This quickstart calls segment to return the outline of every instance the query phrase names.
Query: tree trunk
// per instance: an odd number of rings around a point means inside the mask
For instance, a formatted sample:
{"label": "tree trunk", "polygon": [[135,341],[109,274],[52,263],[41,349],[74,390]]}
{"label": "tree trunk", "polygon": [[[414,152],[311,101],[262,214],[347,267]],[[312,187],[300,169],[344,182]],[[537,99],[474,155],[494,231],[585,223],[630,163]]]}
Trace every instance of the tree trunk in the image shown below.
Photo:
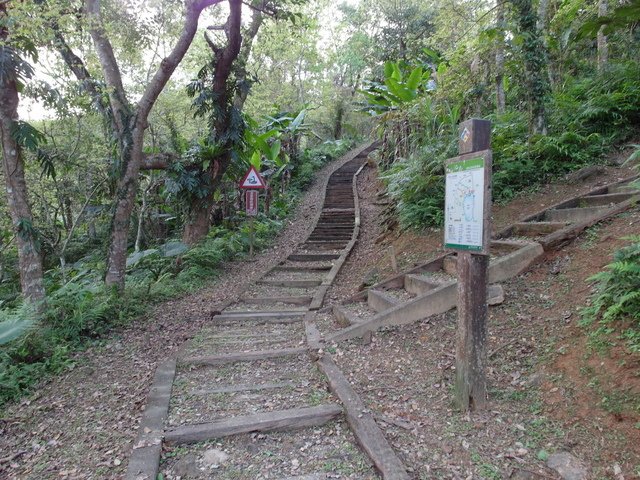
{"label": "tree trunk", "polygon": [[538,29],[537,16],[533,9],[532,0],[510,0],[516,10],[516,17],[519,29],[524,38],[522,46],[524,60],[526,89],[530,115],[530,128],[533,134],[546,134],[546,102],[549,92],[549,86],[547,76],[547,55],[541,33]]}
{"label": "tree trunk", "polygon": [[342,138],[343,122],[345,110],[344,98],[340,95],[338,101],[336,110],[336,114],[334,122],[334,129],[333,136],[334,134],[334,139],[338,140]]}
{"label": "tree trunk", "polygon": [[506,99],[504,87],[504,51],[505,21],[504,4],[499,1],[497,5],[497,17],[496,22],[498,33],[495,56],[496,68],[495,85],[496,83],[496,110],[498,114],[503,114],[506,109]]}
{"label": "tree trunk", "polygon": [[106,286],[115,286],[120,292],[124,289],[129,230],[131,217],[139,182],[139,174],[142,155],[144,128],[138,125],[132,128],[133,134],[125,142],[120,139],[120,160],[123,170],[121,177],[118,181],[113,218],[112,219],[110,241],[107,262],[107,269],[105,277]]}
{"label": "tree trunk", "polygon": [[[608,41],[607,37],[604,33],[604,24],[599,30],[597,36],[597,50],[598,56],[597,60],[598,64],[598,71],[602,72],[606,69],[608,62]],[[608,0],[599,0],[598,9],[598,17],[603,17],[607,15],[608,11]]]}
{"label": "tree trunk", "polygon": [[142,195],[142,201],[138,216],[137,232],[136,237],[134,248],[134,252],[139,252],[142,245],[143,235],[144,217],[146,213],[147,205],[147,198],[148,190],[144,188]]}
{"label": "tree trunk", "polygon": [[[229,142],[227,133],[229,129],[233,106],[229,94],[228,82],[232,72],[232,66],[240,54],[242,43],[242,37],[240,33],[241,26],[242,4],[241,0],[229,0],[230,12],[225,31],[227,39],[227,45],[223,48],[218,47],[207,37],[207,41],[214,54],[215,64],[214,75],[211,89],[217,103],[216,115],[211,135],[212,139],[226,142],[226,152],[211,161],[207,170],[203,173],[209,180],[209,192],[205,198],[192,200],[189,210],[189,215],[183,231],[183,241],[188,245],[193,245],[203,240],[208,233],[210,225],[209,219],[214,200],[215,191],[231,161],[230,151],[232,146]],[[239,105],[243,102],[242,97],[237,96],[232,100]]]}
{"label": "tree trunk", "polygon": [[[185,244],[192,246],[202,241],[207,235],[209,231],[211,212],[214,202],[215,187],[209,189],[210,190],[208,195],[203,198],[195,198],[189,206],[189,213],[187,222],[185,224],[182,239]],[[211,162],[205,174],[211,181],[211,185],[215,186],[219,185],[231,161],[231,156],[227,153],[217,158]]]}
{"label": "tree trunk", "polygon": [[197,199],[193,201],[189,207],[189,217],[184,229],[182,239],[185,244],[190,245],[195,245],[204,239],[209,232],[210,222],[210,211],[213,199],[211,194],[211,198],[207,197],[202,199]]}
{"label": "tree trunk", "polygon": [[3,167],[6,186],[8,207],[15,232],[18,249],[21,291],[24,298],[34,302],[42,301],[45,297],[42,260],[36,233],[33,227],[33,218],[29,202],[21,148],[12,136],[18,117],[17,110],[19,98],[15,79],[6,76],[0,86],[0,131],[3,154]]}

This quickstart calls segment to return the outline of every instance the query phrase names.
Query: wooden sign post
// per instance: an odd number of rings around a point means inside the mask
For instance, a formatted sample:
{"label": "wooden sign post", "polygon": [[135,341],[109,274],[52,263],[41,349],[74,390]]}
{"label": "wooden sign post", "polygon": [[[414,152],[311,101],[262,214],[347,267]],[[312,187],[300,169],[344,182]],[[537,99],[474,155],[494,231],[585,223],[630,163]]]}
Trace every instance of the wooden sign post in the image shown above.
{"label": "wooden sign post", "polygon": [[258,213],[258,189],[262,189],[266,188],[266,185],[259,173],[253,166],[251,166],[240,183],[240,188],[244,189],[245,193],[245,204],[246,214],[249,219],[249,256],[253,258],[253,254],[255,239],[255,228],[254,221],[255,217]]}
{"label": "wooden sign post", "polygon": [[445,236],[445,247],[457,251],[458,299],[458,317],[456,351],[456,400],[462,410],[481,409],[487,404],[487,389],[485,367],[487,358],[486,347],[488,309],[487,304],[488,271],[491,227],[491,183],[492,157],[490,147],[490,121],[471,119],[460,124],[459,150],[460,156],[446,161]]}

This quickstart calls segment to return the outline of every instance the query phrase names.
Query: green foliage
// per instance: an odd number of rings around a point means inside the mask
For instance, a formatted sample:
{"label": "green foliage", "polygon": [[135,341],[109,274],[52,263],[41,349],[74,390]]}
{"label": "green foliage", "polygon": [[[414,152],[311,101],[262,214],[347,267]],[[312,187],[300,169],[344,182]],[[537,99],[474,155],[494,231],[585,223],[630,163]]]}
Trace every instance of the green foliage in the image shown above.
{"label": "green foliage", "polygon": [[602,26],[604,26],[603,33],[609,35],[617,30],[628,27],[640,21],[640,1],[636,0],[626,4],[617,6],[611,14],[595,19],[589,21],[583,24],[578,33],[578,38],[589,37],[595,37]]}
{"label": "green foliage", "polygon": [[630,325],[623,334],[628,340],[631,351],[640,352],[640,236],[634,236],[626,238],[633,243],[617,251],[614,256],[614,262],[608,265],[605,270],[593,276],[589,280],[595,283],[595,292],[591,299],[591,304],[582,311],[583,325],[591,324],[597,320],[599,325],[596,335],[612,332],[614,322],[629,321]]}
{"label": "green foliage", "polygon": [[348,151],[353,145],[353,141],[345,140],[336,140],[334,141],[327,141],[315,147],[306,149],[303,153],[299,164],[293,171],[293,183],[298,189],[302,189],[312,182],[313,178],[313,174],[328,162],[339,157]]}
{"label": "green foliage", "polygon": [[27,304],[23,304],[22,306],[14,311],[6,311],[0,310],[0,345],[6,344],[20,337],[30,330],[35,324],[35,319],[36,315],[33,307]]}
{"label": "green foliage", "polygon": [[383,179],[387,186],[389,194],[395,201],[401,224],[404,228],[420,229],[427,225],[441,225],[444,220],[444,195],[443,168],[448,148],[438,145],[439,149],[429,144],[405,160],[395,162],[384,175]]}
{"label": "green foliage", "polygon": [[416,67],[412,69],[404,68],[409,71],[403,74],[403,66],[398,62],[386,62],[384,70],[384,78],[383,83],[373,81],[369,81],[364,84],[366,88],[360,91],[367,102],[361,109],[373,115],[377,115],[387,111],[397,109],[413,101],[417,98],[421,91],[425,91],[428,87],[428,83],[431,75],[431,71],[424,72],[421,66]]}

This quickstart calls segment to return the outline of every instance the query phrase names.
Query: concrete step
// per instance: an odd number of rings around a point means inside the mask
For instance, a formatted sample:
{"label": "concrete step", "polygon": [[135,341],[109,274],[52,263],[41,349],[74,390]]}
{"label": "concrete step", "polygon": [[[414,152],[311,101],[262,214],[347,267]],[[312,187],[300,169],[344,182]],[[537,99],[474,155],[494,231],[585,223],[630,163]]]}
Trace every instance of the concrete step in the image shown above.
{"label": "concrete step", "polygon": [[608,193],[633,193],[635,194],[640,193],[640,189],[637,187],[633,186],[630,184],[621,184],[623,185],[613,186],[615,187],[610,187]]}
{"label": "concrete step", "polygon": [[544,219],[551,222],[561,222],[574,223],[584,221],[597,215],[609,207],[597,206],[592,207],[576,208],[568,208],[548,210],[545,214]]}
{"label": "concrete step", "polygon": [[411,294],[417,295],[421,295],[426,293],[440,286],[440,283],[430,280],[426,276],[413,274],[408,274],[404,276],[404,287],[407,292]]}
{"label": "concrete step", "polygon": [[534,237],[550,234],[567,226],[567,222],[554,222],[544,221],[542,222],[523,222],[514,224],[513,229],[513,235],[517,236]]}
{"label": "concrete step", "polygon": [[585,196],[581,198],[577,201],[579,207],[587,207],[606,206],[610,206],[627,200],[633,196],[633,193],[629,192],[625,193],[612,193],[597,195],[591,195]]}
{"label": "concrete step", "polygon": [[[440,285],[415,298],[380,312],[365,322],[349,326],[326,337],[327,342],[336,342],[358,337],[361,337],[369,331],[374,331],[383,326],[408,324],[432,315],[443,313],[456,306],[457,300],[457,281],[454,280]],[[513,277],[522,271],[545,252],[539,243],[530,243],[507,255],[496,259],[489,264],[489,283],[497,283]],[[496,290],[494,294],[499,297],[500,292]]]}
{"label": "concrete step", "polygon": [[367,300],[369,307],[377,312],[385,311],[401,303],[399,300],[383,291],[379,290],[368,290]]}

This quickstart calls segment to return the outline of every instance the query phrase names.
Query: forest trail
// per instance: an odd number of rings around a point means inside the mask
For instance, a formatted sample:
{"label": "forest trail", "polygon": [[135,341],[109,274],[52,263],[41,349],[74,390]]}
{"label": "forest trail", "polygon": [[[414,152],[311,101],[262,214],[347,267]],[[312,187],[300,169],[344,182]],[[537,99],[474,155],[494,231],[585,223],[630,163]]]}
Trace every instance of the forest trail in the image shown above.
{"label": "forest trail", "polygon": [[[363,296],[352,295],[373,264],[380,279],[389,273],[387,250],[375,241],[379,237],[376,169],[364,167],[357,180],[358,198],[347,194],[356,190],[352,178],[365,160],[358,151],[329,166],[324,176],[340,198],[340,205],[328,204],[323,217],[319,207],[323,204],[322,181],[307,196],[292,228],[265,257],[236,265],[234,280],[223,279],[215,298],[208,290],[162,306],[153,318],[77,357],[77,366],[8,412],[0,425],[1,471],[2,478],[151,478],[158,467],[164,478],[266,478],[306,480],[340,478],[404,478],[561,478],[542,458],[553,452],[569,452],[595,474],[618,470],[631,473],[640,459],[637,416],[605,412],[580,375],[584,342],[575,321],[575,308],[586,301],[585,278],[601,269],[623,236],[636,232],[640,217],[637,206],[607,221],[602,231],[592,229],[562,250],[549,251],[523,274],[503,282],[505,302],[491,309],[490,348],[491,411],[464,419],[451,408],[449,385],[452,379],[455,313],[451,311],[405,325],[376,327],[376,333],[361,340],[325,341],[349,325],[377,315]],[[541,212],[576,207],[571,199],[588,195],[593,202],[635,192],[608,192],[632,173],[632,169],[607,167],[606,173],[583,182],[550,185],[495,211],[500,233],[525,214],[526,228],[538,228]],[[438,232],[421,237],[407,232],[396,239],[398,262],[403,272],[420,267],[438,251]],[[625,357],[617,351],[615,358],[601,363],[636,389],[632,365],[624,366]],[[392,298],[411,300],[406,294],[375,281],[373,288]],[[548,352],[563,351],[557,362]],[[291,426],[302,427],[289,431],[269,431]],[[588,454],[597,447],[601,453],[595,459]],[[582,399],[577,415],[573,398]],[[335,169],[338,173],[333,183],[327,179]],[[449,263],[436,254],[437,264]],[[323,220],[315,229],[314,217]],[[337,168],[345,164],[344,176]]]}
{"label": "forest trail", "polygon": [[[197,335],[178,357],[159,370],[149,403],[157,408],[147,410],[128,468],[128,479],[156,478],[159,469],[164,478],[276,478],[285,479],[364,478],[408,479],[421,470],[403,464],[380,427],[390,425],[413,431],[411,422],[371,412],[333,358],[341,342],[361,336],[366,346],[372,343],[372,333],[384,327],[405,325],[446,312],[455,306],[455,256],[448,253],[379,283],[338,305],[320,310],[325,296],[358,238],[360,213],[356,182],[369,150],[364,151],[329,176],[324,204],[312,233],[287,259],[249,287],[244,297],[213,318],[212,325]],[[602,186],[534,213],[498,232],[492,241],[491,283],[503,282],[516,276],[545,254],[566,244],[587,228],[633,207],[640,198],[640,191],[628,184],[638,176]],[[490,304],[504,303],[503,287],[497,284],[490,291]],[[538,475],[554,474],[553,462],[574,462],[555,455],[545,469],[538,468]]]}
{"label": "forest trail", "polygon": [[[127,479],[156,479],[163,445],[199,444],[174,450],[175,455],[165,455],[160,470],[165,478],[199,477],[206,478],[216,470],[223,478],[239,471],[247,478],[259,478],[265,467],[254,463],[255,459],[240,448],[253,443],[259,454],[272,447],[266,446],[279,441],[264,433],[256,443],[255,432],[297,430],[295,442],[308,447],[301,461],[294,452],[281,452],[276,463],[269,468],[270,474],[284,478],[291,474],[321,478],[345,468],[357,470],[359,475],[374,479],[375,472],[361,453],[341,417],[343,409],[329,393],[311,355],[320,348],[320,335],[313,321],[313,311],[322,305],[327,290],[340,270],[358,237],[360,217],[355,181],[372,147],[355,154],[329,176],[323,203],[311,233],[285,260],[249,286],[240,300],[226,308],[182,350],[177,360],[170,360],[158,369],[128,468]],[[376,447],[385,457],[382,470],[389,473],[403,468],[372,419],[367,426],[378,442]],[[327,473],[326,464],[337,454],[345,451],[351,452],[336,462]],[[224,441],[232,436],[225,448],[214,448],[210,442]],[[345,379],[335,392],[339,397],[348,384]],[[409,478],[398,473],[388,478]],[[193,460],[202,456],[197,466]],[[335,436],[325,433],[336,430]]]}

